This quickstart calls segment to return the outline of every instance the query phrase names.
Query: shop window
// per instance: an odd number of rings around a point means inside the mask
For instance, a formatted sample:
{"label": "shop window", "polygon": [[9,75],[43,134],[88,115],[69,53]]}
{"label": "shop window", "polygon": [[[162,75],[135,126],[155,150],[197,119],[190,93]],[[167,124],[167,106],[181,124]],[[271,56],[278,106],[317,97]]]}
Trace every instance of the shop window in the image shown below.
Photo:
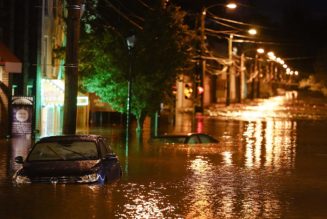
{"label": "shop window", "polygon": [[18,92],[16,92],[18,87],[17,85],[12,85],[12,96],[16,96],[14,95]]}
{"label": "shop window", "polygon": [[27,85],[26,92],[27,96],[32,96],[33,86],[34,85]]}

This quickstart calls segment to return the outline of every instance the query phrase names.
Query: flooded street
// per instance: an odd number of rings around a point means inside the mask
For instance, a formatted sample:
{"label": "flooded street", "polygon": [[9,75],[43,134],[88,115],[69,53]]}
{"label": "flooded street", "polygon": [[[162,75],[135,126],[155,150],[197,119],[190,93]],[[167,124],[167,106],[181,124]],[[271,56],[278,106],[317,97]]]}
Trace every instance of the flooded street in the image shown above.
{"label": "flooded street", "polygon": [[20,155],[26,156],[29,139],[21,139],[0,140],[0,218],[111,218],[317,218],[327,218],[326,202],[327,198],[327,102],[295,100],[287,97],[275,97],[255,104],[227,109],[212,110],[210,116],[197,116],[194,124],[191,115],[185,114],[177,118],[175,127],[163,127],[169,132],[191,132],[193,127],[197,131],[207,133],[217,138],[221,143],[206,145],[155,145],[149,143],[149,125],[147,120],[142,142],[138,143],[133,135],[131,144],[126,146],[120,130],[114,127],[92,127],[89,132],[102,135],[108,138],[120,159],[124,175],[120,181],[105,185],[38,184],[14,185],[10,178],[19,165],[13,164],[13,157]]}

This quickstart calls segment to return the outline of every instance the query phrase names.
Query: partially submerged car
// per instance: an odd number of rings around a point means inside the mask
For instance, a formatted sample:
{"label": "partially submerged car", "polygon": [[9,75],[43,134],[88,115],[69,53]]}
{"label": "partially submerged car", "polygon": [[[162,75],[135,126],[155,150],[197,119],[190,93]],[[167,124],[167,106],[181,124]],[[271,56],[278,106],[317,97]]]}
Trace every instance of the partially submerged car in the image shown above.
{"label": "partially submerged car", "polygon": [[120,163],[118,157],[112,150],[110,146],[106,144],[105,140],[102,136],[96,135],[64,135],[60,136],[54,136],[42,138],[34,144],[25,161],[24,161],[22,155],[15,158],[16,163],[22,164],[21,168],[17,170],[13,177],[14,182],[19,183],[104,183],[108,181],[112,181],[120,178],[122,174]]}
{"label": "partially submerged car", "polygon": [[201,144],[218,143],[219,141],[213,137],[207,134],[203,133],[187,133],[185,134],[167,134],[155,137],[152,140],[157,143],[180,144]]}

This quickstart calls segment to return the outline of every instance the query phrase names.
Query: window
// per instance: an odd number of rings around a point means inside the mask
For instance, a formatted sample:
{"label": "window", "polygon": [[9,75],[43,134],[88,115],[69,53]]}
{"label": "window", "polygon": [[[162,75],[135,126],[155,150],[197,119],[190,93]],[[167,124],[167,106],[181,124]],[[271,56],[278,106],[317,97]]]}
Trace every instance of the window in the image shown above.
{"label": "window", "polygon": [[212,141],[210,137],[203,135],[198,136],[200,137],[201,144],[202,143],[211,143]]}
{"label": "window", "polygon": [[109,153],[113,153],[113,152],[111,148],[107,142],[106,139],[103,139],[103,142],[108,152]]}
{"label": "window", "polygon": [[27,97],[28,96],[32,96],[33,85],[27,85],[26,90]]}
{"label": "window", "polygon": [[98,152],[95,143],[91,141],[69,141],[65,142],[45,142],[37,143],[33,148],[28,158],[28,161],[62,160],[89,160],[98,159]]}
{"label": "window", "polygon": [[12,96],[15,96],[16,92],[18,86],[16,85],[12,85]]}
{"label": "window", "polygon": [[213,138],[209,136],[205,135],[199,135],[199,136],[201,143],[218,143],[217,140],[216,140]]}
{"label": "window", "polygon": [[198,138],[195,134],[194,136],[190,136],[188,142],[190,144],[196,144],[200,143]]}
{"label": "window", "polygon": [[99,143],[101,153],[101,157],[104,158],[108,153],[108,151],[104,142],[102,141],[104,140],[100,140]]}

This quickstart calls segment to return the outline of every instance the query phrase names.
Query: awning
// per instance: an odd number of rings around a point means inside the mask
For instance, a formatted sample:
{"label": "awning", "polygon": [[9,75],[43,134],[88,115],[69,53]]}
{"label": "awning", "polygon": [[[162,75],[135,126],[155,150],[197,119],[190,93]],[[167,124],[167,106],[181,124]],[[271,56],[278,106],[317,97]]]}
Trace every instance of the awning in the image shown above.
{"label": "awning", "polygon": [[1,42],[0,43],[0,66],[4,66],[4,70],[9,73],[21,73],[22,71],[22,64],[18,58]]}

